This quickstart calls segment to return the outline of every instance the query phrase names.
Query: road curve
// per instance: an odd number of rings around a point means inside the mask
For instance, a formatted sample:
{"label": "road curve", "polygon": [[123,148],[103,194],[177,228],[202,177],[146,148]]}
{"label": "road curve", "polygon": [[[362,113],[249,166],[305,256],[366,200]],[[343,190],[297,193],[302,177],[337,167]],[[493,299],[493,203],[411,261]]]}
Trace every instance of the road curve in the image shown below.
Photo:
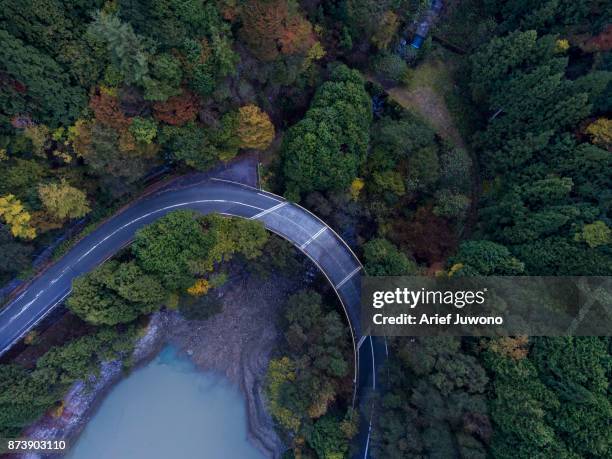
{"label": "road curve", "polygon": [[[172,211],[180,209],[190,209],[204,214],[215,213],[261,221],[267,229],[289,241],[312,260],[326,277],[337,294],[348,320],[354,348],[354,371],[355,393],[360,389],[376,390],[376,356],[382,348],[379,340],[362,335],[360,319],[360,277],[364,268],[348,245],[326,224],[307,210],[276,195],[229,180],[192,175],[179,178],[158,191],[140,199],[100,225],[97,229],[80,240],[66,254],[33,280],[23,291],[0,311],[0,356],[4,353],[65,299],[70,293],[73,279],[90,271],[133,241],[136,231]],[[368,457],[369,428],[363,436],[364,447],[358,457]],[[366,352],[359,353],[359,348],[364,345]]]}
{"label": "road curve", "polygon": [[195,176],[187,176],[134,203],[102,224],[94,231],[82,239],[65,255],[32,281],[23,292],[0,311],[0,356],[68,296],[74,278],[93,269],[132,241],[137,230],[151,223],[169,212],[180,209],[189,209],[205,214],[214,212],[226,215],[252,219],[261,221],[267,229],[290,241],[319,267],[336,291],[348,318],[354,343],[358,343],[361,337],[360,316],[360,274],[362,267],[358,259],[340,237],[322,221],[303,208],[276,195],[228,180]]}

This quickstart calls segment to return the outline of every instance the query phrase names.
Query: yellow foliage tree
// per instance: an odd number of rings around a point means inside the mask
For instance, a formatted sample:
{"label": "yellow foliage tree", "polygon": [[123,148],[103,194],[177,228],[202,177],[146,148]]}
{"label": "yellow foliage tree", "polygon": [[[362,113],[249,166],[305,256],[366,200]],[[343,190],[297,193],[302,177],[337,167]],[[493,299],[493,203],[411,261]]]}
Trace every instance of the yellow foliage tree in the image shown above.
{"label": "yellow foliage tree", "polygon": [[50,415],[54,418],[59,418],[63,415],[65,407],[64,401],[62,400],[55,406],[50,410]]}
{"label": "yellow foliage tree", "polygon": [[566,39],[557,39],[556,42],[555,51],[560,54],[568,51],[570,47],[569,41]]}
{"label": "yellow foliage tree", "polygon": [[452,265],[448,273],[449,277],[453,276],[456,272],[460,271],[464,266],[462,263],[457,263],[453,265]]}
{"label": "yellow foliage tree", "polygon": [[608,149],[612,149],[612,120],[605,118],[600,118],[589,125],[586,130],[586,133],[590,136],[593,143]]}
{"label": "yellow foliage tree", "polygon": [[92,139],[92,123],[84,120],[77,120],[74,125],[68,128],[68,142],[72,144],[74,150],[78,156],[85,157],[87,156],[91,149]]}
{"label": "yellow foliage tree", "polygon": [[360,418],[358,412],[351,408],[350,408],[346,415],[344,420],[340,424],[340,429],[348,439],[353,438],[358,433],[359,429],[359,422]]}
{"label": "yellow foliage tree", "polygon": [[307,52],[306,57],[303,64],[303,69],[308,69],[312,64],[312,63],[321,59],[326,55],[326,51],[320,42],[316,41]]}
{"label": "yellow foliage tree", "polygon": [[192,286],[187,289],[187,291],[190,295],[198,297],[205,295],[209,291],[210,287],[210,283],[205,279],[198,279]]}
{"label": "yellow foliage tree", "polygon": [[90,210],[85,193],[78,189],[70,185],[63,179],[59,184],[55,183],[43,185],[40,185],[38,190],[40,198],[47,211],[53,219],[61,221],[68,219],[77,218],[81,217],[87,214]]}
{"label": "yellow foliage tree", "polygon": [[270,412],[279,424],[285,428],[294,432],[298,431],[300,427],[301,421],[298,414],[282,405],[282,390],[285,383],[294,381],[296,377],[295,372],[295,364],[286,356],[279,359],[272,359],[269,364],[267,374],[266,388],[267,390],[267,396]]}
{"label": "yellow foliage tree", "polygon": [[15,237],[19,237],[25,239],[34,239],[36,236],[36,230],[30,225],[31,216],[25,209],[20,200],[18,200],[13,194],[9,194],[0,198],[0,216],[10,227],[12,233]]}
{"label": "yellow foliage tree", "polygon": [[241,148],[251,148],[264,150],[268,147],[274,138],[275,132],[274,127],[270,120],[269,116],[258,107],[254,105],[247,105],[239,108],[237,135],[239,139]]}
{"label": "yellow foliage tree", "polygon": [[363,179],[359,178],[355,178],[351,184],[349,192],[353,200],[357,200],[361,192],[365,185],[365,183]]}

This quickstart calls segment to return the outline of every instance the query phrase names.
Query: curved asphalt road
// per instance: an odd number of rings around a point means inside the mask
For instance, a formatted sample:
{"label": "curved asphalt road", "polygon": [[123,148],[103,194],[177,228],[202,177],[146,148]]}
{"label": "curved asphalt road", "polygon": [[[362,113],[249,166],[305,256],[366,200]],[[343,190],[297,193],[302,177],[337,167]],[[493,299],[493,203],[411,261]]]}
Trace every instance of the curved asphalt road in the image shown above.
{"label": "curved asphalt road", "polygon": [[[160,190],[139,200],[105,222],[93,232],[83,238],[65,255],[32,281],[23,292],[0,311],[0,355],[4,353],[69,295],[73,279],[93,269],[132,241],[137,230],[151,223],[169,212],[180,209],[190,209],[205,214],[214,212],[226,215],[258,220],[269,230],[291,242],[314,262],[327,278],[339,297],[349,322],[355,351],[355,373],[354,380],[359,388],[376,389],[376,369],[374,364],[381,348],[380,343],[362,335],[360,320],[360,277],[363,267],[353,252],[335,232],[310,212],[276,195],[234,182],[216,178],[203,179],[198,176],[186,176]],[[369,438],[369,421],[365,426],[363,457],[367,457]],[[358,352],[364,343],[365,352]]]}

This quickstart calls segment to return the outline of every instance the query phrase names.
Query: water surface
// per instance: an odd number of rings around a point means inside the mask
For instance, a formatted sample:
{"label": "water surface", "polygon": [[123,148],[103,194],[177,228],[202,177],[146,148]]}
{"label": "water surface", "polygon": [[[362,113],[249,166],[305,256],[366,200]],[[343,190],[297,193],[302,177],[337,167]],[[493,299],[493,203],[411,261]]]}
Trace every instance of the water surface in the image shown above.
{"label": "water surface", "polygon": [[184,356],[177,354],[176,349],[168,346],[145,368],[137,370],[113,388],[66,457],[70,459],[117,459],[222,458],[263,459],[264,455],[247,441],[245,400],[239,390],[222,376],[209,372],[201,372]]}

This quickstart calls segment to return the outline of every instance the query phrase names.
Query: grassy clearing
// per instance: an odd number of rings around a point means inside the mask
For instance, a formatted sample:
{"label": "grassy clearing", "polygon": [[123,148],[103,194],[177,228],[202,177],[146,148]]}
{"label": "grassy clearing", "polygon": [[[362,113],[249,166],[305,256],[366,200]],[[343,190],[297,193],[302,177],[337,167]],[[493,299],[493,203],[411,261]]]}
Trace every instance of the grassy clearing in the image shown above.
{"label": "grassy clearing", "polygon": [[459,147],[465,148],[465,140],[469,139],[474,130],[475,115],[473,110],[467,102],[460,85],[457,81],[457,77],[461,72],[464,57],[452,53],[438,46],[434,46],[433,50],[424,61],[415,68],[409,70],[403,85],[390,89],[389,93],[395,100],[406,108],[416,112],[428,120],[441,136]]}

